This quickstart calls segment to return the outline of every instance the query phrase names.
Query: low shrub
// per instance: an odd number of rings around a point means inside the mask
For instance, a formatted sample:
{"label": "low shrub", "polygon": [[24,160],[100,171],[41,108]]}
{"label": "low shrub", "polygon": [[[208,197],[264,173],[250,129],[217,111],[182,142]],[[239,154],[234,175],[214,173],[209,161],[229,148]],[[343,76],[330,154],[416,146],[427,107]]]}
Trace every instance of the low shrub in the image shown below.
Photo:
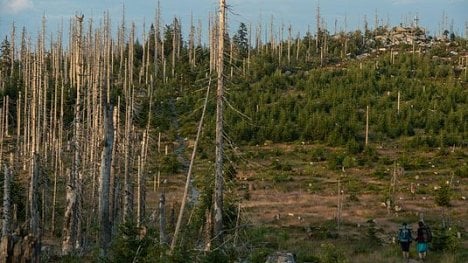
{"label": "low shrub", "polygon": [[341,250],[337,248],[334,244],[330,243],[326,243],[321,245],[322,250],[320,254],[320,258],[321,262],[326,263],[344,263],[348,262],[348,261],[345,256],[341,251]]}
{"label": "low shrub", "polygon": [[442,251],[455,252],[459,249],[461,244],[461,240],[457,237],[457,232],[459,231],[457,227],[444,227],[440,228],[437,228],[432,230],[433,234],[432,249],[438,251],[436,250]]}
{"label": "low shrub", "polygon": [[437,205],[442,206],[448,207],[451,205],[450,203],[452,192],[450,188],[447,184],[443,184],[441,188],[435,191],[435,201]]}

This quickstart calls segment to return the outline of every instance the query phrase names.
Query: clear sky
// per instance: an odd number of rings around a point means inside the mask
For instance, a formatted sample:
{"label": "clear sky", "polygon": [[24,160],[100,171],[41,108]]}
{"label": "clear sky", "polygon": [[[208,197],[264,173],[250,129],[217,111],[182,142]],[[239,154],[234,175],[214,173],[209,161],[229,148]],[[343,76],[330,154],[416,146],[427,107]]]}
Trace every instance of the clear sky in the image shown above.
{"label": "clear sky", "polygon": [[[432,36],[440,30],[440,25],[444,22],[443,13],[447,16],[446,22],[448,31],[453,26],[453,31],[458,35],[465,35],[465,26],[468,21],[468,0],[320,0],[320,8],[322,17],[329,31],[334,34],[335,24],[337,30],[344,29],[346,18],[347,24],[347,30],[362,29],[364,24],[364,17],[366,17],[370,28],[374,27],[376,14],[380,24],[389,22],[392,26],[413,21],[415,17],[419,17],[419,24],[428,29]],[[158,0],[52,0],[0,0],[0,36],[2,40],[10,31],[13,21],[19,32],[24,25],[32,35],[40,30],[42,15],[46,16],[48,32],[56,32],[63,20],[65,30],[68,26],[68,20],[77,13],[83,13],[87,19],[93,17],[94,21],[100,21],[104,12],[109,11],[114,26],[120,21],[122,16],[122,8],[125,4],[126,21],[135,21],[137,27],[141,28],[144,20],[148,24],[153,21]],[[229,22],[231,30],[236,30],[240,22],[251,23],[255,26],[257,23],[269,24],[273,15],[275,26],[291,24],[295,33],[305,33],[310,25],[311,32],[315,34],[316,22],[316,10],[319,0],[226,0],[230,7]],[[186,30],[192,13],[196,24],[199,19],[203,21],[203,31],[206,31],[206,23],[209,13],[213,13],[217,9],[218,0],[160,0],[163,23],[169,24],[174,16],[180,17]]]}

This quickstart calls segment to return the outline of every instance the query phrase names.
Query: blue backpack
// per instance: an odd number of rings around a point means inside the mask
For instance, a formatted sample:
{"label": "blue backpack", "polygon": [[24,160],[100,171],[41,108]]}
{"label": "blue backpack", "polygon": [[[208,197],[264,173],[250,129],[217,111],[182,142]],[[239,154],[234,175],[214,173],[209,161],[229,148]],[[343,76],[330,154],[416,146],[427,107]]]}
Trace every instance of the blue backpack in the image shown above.
{"label": "blue backpack", "polygon": [[403,228],[401,228],[399,233],[399,237],[398,237],[400,242],[408,242],[412,241],[410,229],[409,229],[405,227]]}

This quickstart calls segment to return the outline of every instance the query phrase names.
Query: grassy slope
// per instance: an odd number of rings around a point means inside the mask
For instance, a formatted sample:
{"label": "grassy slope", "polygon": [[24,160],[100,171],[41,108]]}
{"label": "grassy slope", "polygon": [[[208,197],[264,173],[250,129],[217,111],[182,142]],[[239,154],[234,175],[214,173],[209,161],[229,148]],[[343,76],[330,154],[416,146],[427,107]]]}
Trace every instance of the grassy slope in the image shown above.
{"label": "grassy slope", "polygon": [[[460,227],[463,235],[463,248],[467,247],[466,231],[468,214],[465,201],[461,199],[468,191],[468,177],[464,176],[454,176],[452,180],[453,193],[450,207],[444,208],[437,205],[434,199],[438,192],[434,189],[451,180],[451,176],[457,167],[466,166],[467,149],[456,149],[448,152],[435,149],[412,151],[402,149],[401,142],[396,141],[385,147],[381,146],[376,149],[374,161],[365,163],[367,158],[364,154],[353,156],[356,160],[353,167],[343,169],[330,169],[330,152],[342,152],[341,149],[309,144],[275,144],[243,148],[246,164],[238,170],[239,185],[238,192],[242,199],[242,205],[245,219],[253,223],[255,227],[267,227],[271,236],[259,234],[270,244],[263,247],[274,249],[286,249],[297,253],[300,261],[324,253],[329,249],[327,243],[334,244],[351,262],[375,262],[372,258],[382,258],[382,253],[386,254],[385,259],[377,262],[393,262],[399,258],[398,247],[391,242],[401,222],[408,221],[416,230],[419,213],[423,214],[426,221],[433,227],[438,227],[444,217]],[[395,191],[395,205],[401,207],[400,211],[389,210],[383,205],[388,196],[395,161],[399,162],[402,155],[410,156],[409,163],[397,180]],[[344,196],[342,215],[343,224],[340,233],[336,227],[338,179],[340,179]],[[378,240],[369,241],[370,219],[375,221],[375,235],[384,246],[371,248]],[[414,188],[414,195],[410,189],[412,183]],[[437,257],[445,256],[438,253]]]}

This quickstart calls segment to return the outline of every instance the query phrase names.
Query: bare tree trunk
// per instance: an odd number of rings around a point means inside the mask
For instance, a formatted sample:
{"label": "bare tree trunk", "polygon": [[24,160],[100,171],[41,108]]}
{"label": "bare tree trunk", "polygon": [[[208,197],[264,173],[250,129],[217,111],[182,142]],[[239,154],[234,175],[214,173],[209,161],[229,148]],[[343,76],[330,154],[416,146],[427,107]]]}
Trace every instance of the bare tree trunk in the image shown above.
{"label": "bare tree trunk", "polygon": [[190,21],[190,25],[189,42],[188,51],[189,59],[189,63],[191,67],[194,67],[194,58],[195,40],[195,27],[193,23],[193,13],[191,13]]}
{"label": "bare tree trunk", "polygon": [[158,69],[159,65],[159,61],[158,61],[160,42],[159,44],[160,38],[160,1],[158,0],[157,11],[156,10],[155,21],[155,26],[154,47],[154,75],[156,79],[157,80],[159,72]]}
{"label": "bare tree trunk", "polygon": [[291,41],[292,43],[291,36],[292,30],[291,25],[289,25],[288,30],[288,47],[287,51],[288,55],[288,64],[292,63],[291,62]]}
{"label": "bare tree trunk", "polygon": [[3,158],[3,147],[5,130],[9,129],[6,127],[5,126],[5,119],[9,118],[8,117],[8,113],[6,111],[7,100],[8,96],[4,96],[6,97],[3,97],[3,106],[1,110],[0,108],[0,167],[2,166]]}
{"label": "bare tree trunk", "polygon": [[249,71],[250,67],[251,50],[252,48],[252,28],[251,24],[249,24],[249,28],[248,37],[249,37],[248,42],[247,61],[247,68]]}
{"label": "bare tree trunk", "polygon": [[34,154],[33,157],[32,170],[30,186],[29,192],[30,224],[29,223],[31,233],[36,239],[40,240],[41,232],[39,207],[39,182],[40,178],[39,158],[38,154]]}
{"label": "bare tree trunk", "polygon": [[397,100],[397,112],[399,115],[400,111],[400,91],[398,91]]}
{"label": "bare tree trunk", "polygon": [[216,156],[215,165],[215,179],[214,214],[214,226],[213,230],[214,238],[217,242],[217,244],[221,244],[223,239],[223,158],[224,154],[223,149],[223,132],[224,96],[224,49],[225,27],[225,22],[226,0],[219,0],[219,18],[218,51],[217,64],[218,68],[217,93],[216,99],[217,103],[216,120],[216,143],[215,152]]}
{"label": "bare tree trunk", "polygon": [[11,203],[11,198],[10,194],[11,188],[10,184],[11,180],[11,169],[6,166],[8,165],[4,164],[4,180],[3,207],[3,217],[2,232],[2,236],[8,236],[10,235],[11,215],[10,209]]}
{"label": "bare tree trunk", "polygon": [[210,77],[208,87],[206,93],[205,102],[203,107],[202,114],[201,118],[199,122],[197,133],[194,145],[187,175],[185,187],[181,205],[174,234],[171,245],[171,254],[177,244],[177,241],[181,225],[187,199],[191,178],[193,166],[201,133],[205,114],[209,96],[211,83],[211,79]]}
{"label": "bare tree trunk", "polygon": [[276,48],[274,33],[274,28],[273,30],[274,26],[273,24],[274,18],[274,17],[272,14],[270,21],[270,45],[272,54],[274,55]]}
{"label": "bare tree trunk", "polygon": [[141,152],[137,159],[138,170],[137,173],[137,227],[140,227],[144,220],[145,215],[146,187],[146,179],[144,167],[145,165],[145,157],[144,159],[146,145],[147,141],[146,136],[147,138],[147,132],[146,129],[143,133],[143,137],[141,143]]}
{"label": "bare tree trunk", "polygon": [[324,55],[324,49],[322,45],[320,48],[320,59],[321,63],[320,61],[320,66],[323,67]]}
{"label": "bare tree trunk", "polygon": [[195,68],[197,64],[196,59],[197,61],[197,50],[198,48],[202,48],[201,38],[202,32],[202,22],[199,18],[197,28],[197,41],[193,50],[193,65]]}
{"label": "bare tree trunk", "polygon": [[15,155],[16,153],[16,159],[18,160],[22,154],[21,151],[22,147],[21,143],[21,139],[22,133],[21,134],[22,116],[22,109],[21,105],[22,99],[22,93],[20,90],[18,93],[17,103],[17,107],[16,109],[17,113],[16,118],[17,123],[16,130],[16,150]]}
{"label": "bare tree trunk", "polygon": [[74,63],[72,63],[74,66],[71,76],[75,79],[76,94],[74,128],[73,135],[73,159],[72,168],[69,174],[67,182],[66,196],[67,204],[64,218],[65,221],[63,230],[62,253],[66,255],[73,251],[75,248],[79,248],[81,243],[80,237],[81,235],[81,199],[82,190],[80,169],[81,159],[80,143],[81,129],[81,82],[83,74],[82,69],[82,54],[81,45],[82,25],[83,17],[77,17],[78,27],[74,41],[73,57]]}
{"label": "bare tree trunk", "polygon": [[160,240],[160,244],[163,245],[167,244],[166,227],[166,222],[165,203],[165,194],[163,193],[161,193],[159,201],[159,230]]}
{"label": "bare tree trunk", "polygon": [[234,68],[233,67],[233,43],[234,43],[233,39],[231,39],[230,44],[230,52],[229,57],[230,73],[230,77],[232,80]]}
{"label": "bare tree trunk", "polygon": [[204,243],[205,241],[204,247],[204,251],[210,251],[211,249],[212,241],[211,237],[212,223],[212,214],[210,209],[206,209],[205,214],[205,221],[206,219],[204,230]]}
{"label": "bare tree trunk", "polygon": [[172,52],[171,67],[172,77],[175,77],[175,73],[176,57],[177,48],[178,30],[178,23],[177,18],[174,18],[173,25],[172,47]]}
{"label": "bare tree trunk", "polygon": [[104,257],[107,255],[107,251],[111,238],[111,232],[112,228],[109,216],[109,198],[110,184],[111,168],[114,137],[113,108],[110,104],[106,104],[104,108],[104,145],[102,153],[101,175],[99,182],[99,208],[100,234],[100,256]]}
{"label": "bare tree trunk", "polygon": [[145,77],[145,84],[147,84],[146,71],[147,66],[146,65],[147,60],[146,57],[148,56],[146,46],[147,48],[147,44],[146,44],[148,41],[146,37],[146,25],[144,20],[143,25],[143,33],[142,37],[143,41],[142,46],[142,52],[143,52],[141,61],[142,65],[141,64],[140,69],[139,76],[138,85],[141,85],[142,81],[142,78]]}
{"label": "bare tree trunk", "polygon": [[120,153],[123,143],[119,143],[120,139],[119,137],[121,133],[120,115],[121,107],[121,100],[120,95],[117,99],[117,104],[116,109],[113,116],[114,124],[114,145],[112,153],[111,180],[110,204],[111,210],[110,216],[113,227],[112,229],[112,233],[115,233],[117,228],[115,226],[119,225],[120,221],[122,217],[120,213],[122,207],[121,184],[121,180],[122,168],[121,164],[123,160]]}
{"label": "bare tree trunk", "polygon": [[161,56],[163,71],[163,80],[164,84],[166,81],[166,77],[167,73],[166,74],[167,68],[167,64],[165,54],[165,42],[166,41],[162,40],[161,47]]}
{"label": "bare tree trunk", "polygon": [[[127,77],[125,77],[124,84],[125,85],[124,90],[127,90],[126,92],[125,123],[124,146],[123,144],[124,150],[124,205],[123,214],[124,222],[129,222],[133,221],[133,182],[131,174],[131,165],[130,158],[131,160],[130,143],[131,138],[132,116],[133,105],[132,94],[132,88],[127,89],[126,84],[132,86],[132,82],[127,83]],[[127,70],[125,70],[125,76],[127,76]]]}
{"label": "bare tree trunk", "polygon": [[319,40],[321,33],[321,28],[320,23],[321,19],[320,14],[320,7],[319,3],[317,3],[316,12],[316,50],[318,53],[319,45]]}
{"label": "bare tree trunk", "polygon": [[284,24],[281,24],[281,26],[279,30],[279,45],[278,50],[279,48],[278,55],[278,62],[280,65],[282,61],[283,45],[283,40],[284,28]]}
{"label": "bare tree trunk", "polygon": [[144,46],[146,46],[146,61],[144,70],[145,80],[145,85],[148,85],[149,78],[149,74],[150,56],[150,43],[151,43],[150,39],[150,35],[148,35],[148,37],[146,41],[148,43]]}
{"label": "bare tree trunk", "polygon": [[[59,111],[60,113],[57,126],[58,126],[58,135],[57,144],[56,148],[57,148],[56,153],[58,161],[57,160],[58,170],[58,174],[62,176],[63,176],[64,167],[62,158],[62,144],[63,132],[64,110],[64,88],[63,77],[61,81],[62,81],[60,91],[60,107]],[[54,186],[53,201],[52,222],[51,221],[52,227],[52,232],[54,232],[55,228],[55,207],[57,195],[57,181],[55,177],[54,180]]]}
{"label": "bare tree trunk", "polygon": [[210,52],[209,53],[210,57],[209,70],[210,75],[215,69],[215,55],[216,53],[214,49],[215,46],[214,41],[215,37],[214,30],[216,23],[213,25],[211,14],[209,15],[208,26],[208,33],[209,39],[208,37],[209,48]]}
{"label": "bare tree trunk", "polygon": [[366,122],[365,139],[365,146],[369,145],[368,144],[369,130],[369,106],[367,106],[366,109]]}

